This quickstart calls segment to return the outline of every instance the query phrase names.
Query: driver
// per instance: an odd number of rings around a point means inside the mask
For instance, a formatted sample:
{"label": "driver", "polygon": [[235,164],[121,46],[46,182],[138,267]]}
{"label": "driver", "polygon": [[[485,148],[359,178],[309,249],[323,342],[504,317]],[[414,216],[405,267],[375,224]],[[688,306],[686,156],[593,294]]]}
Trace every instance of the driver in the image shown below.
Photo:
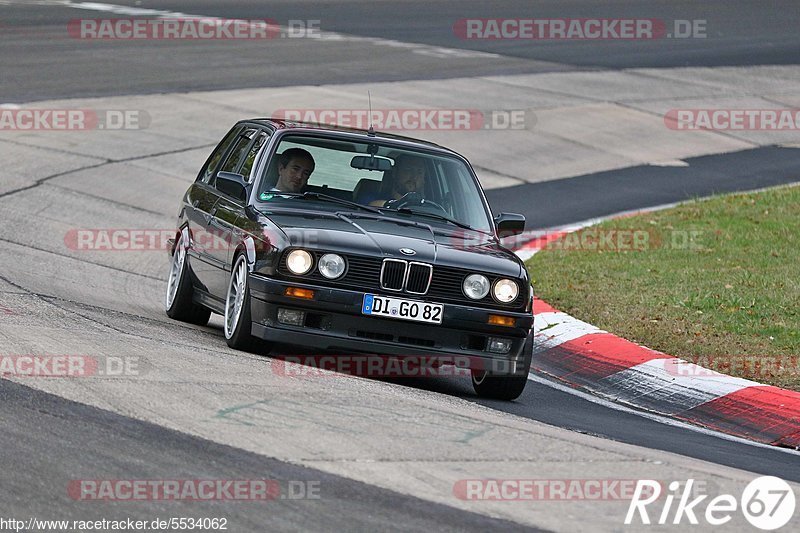
{"label": "driver", "polygon": [[299,148],[292,148],[285,151],[279,156],[278,173],[279,177],[277,182],[270,192],[292,192],[297,193],[302,192],[315,168],[315,163],[311,154],[306,150]]}
{"label": "driver", "polygon": [[406,154],[402,154],[397,157],[390,177],[391,181],[391,185],[390,198],[381,200],[372,201],[369,205],[383,207],[388,201],[397,200],[410,193],[417,193],[422,194],[425,182],[425,162],[423,158],[416,156]]}

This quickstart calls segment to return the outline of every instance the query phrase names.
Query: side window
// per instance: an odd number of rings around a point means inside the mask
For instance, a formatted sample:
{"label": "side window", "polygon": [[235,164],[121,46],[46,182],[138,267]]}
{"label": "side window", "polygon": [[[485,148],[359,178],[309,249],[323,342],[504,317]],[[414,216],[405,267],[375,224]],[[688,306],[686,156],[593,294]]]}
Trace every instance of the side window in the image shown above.
{"label": "side window", "polygon": [[243,165],[239,173],[243,175],[248,182],[252,181],[253,176],[251,175],[254,162],[259,152],[266,142],[269,137],[268,132],[261,131],[248,152]]}
{"label": "side window", "polygon": [[241,130],[241,127],[237,126],[230,130],[230,131],[222,140],[209,158],[199,174],[197,180],[206,183],[210,183],[211,179],[214,174],[219,163],[229,147],[236,138]]}
{"label": "side window", "polygon": [[257,131],[255,128],[248,128],[241,134],[232,149],[227,159],[223,164],[219,171],[230,172],[236,172],[240,164],[246,157],[251,142]]}

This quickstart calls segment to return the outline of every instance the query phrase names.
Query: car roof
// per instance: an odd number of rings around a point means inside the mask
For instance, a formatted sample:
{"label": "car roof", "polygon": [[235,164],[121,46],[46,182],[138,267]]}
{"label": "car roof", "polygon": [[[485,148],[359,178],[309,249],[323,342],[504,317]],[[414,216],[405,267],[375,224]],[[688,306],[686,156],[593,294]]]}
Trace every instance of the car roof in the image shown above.
{"label": "car roof", "polygon": [[271,126],[278,130],[295,130],[300,132],[339,133],[362,137],[382,139],[393,141],[397,141],[405,144],[414,145],[421,148],[433,149],[462,157],[456,152],[435,143],[411,137],[336,125],[334,124],[294,121],[278,118],[268,117],[244,120],[239,122],[256,123],[267,126]]}

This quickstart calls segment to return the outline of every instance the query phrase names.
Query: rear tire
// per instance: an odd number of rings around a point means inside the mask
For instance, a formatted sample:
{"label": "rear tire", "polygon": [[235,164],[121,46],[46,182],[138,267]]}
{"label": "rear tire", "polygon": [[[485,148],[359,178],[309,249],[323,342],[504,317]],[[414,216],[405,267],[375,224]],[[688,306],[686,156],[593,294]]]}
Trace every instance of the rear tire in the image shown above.
{"label": "rear tire", "polygon": [[211,311],[203,306],[194,303],[192,299],[194,289],[192,285],[188,268],[186,248],[184,244],[183,235],[177,241],[171,260],[165,299],[165,309],[167,316],[173,319],[198,325],[206,325],[210,317]]}
{"label": "rear tire", "polygon": [[522,393],[527,383],[533,352],[533,332],[531,332],[523,347],[523,358],[521,366],[517,368],[517,373],[512,375],[494,375],[484,370],[471,370],[473,387],[477,395],[482,398],[511,401],[519,397]]}

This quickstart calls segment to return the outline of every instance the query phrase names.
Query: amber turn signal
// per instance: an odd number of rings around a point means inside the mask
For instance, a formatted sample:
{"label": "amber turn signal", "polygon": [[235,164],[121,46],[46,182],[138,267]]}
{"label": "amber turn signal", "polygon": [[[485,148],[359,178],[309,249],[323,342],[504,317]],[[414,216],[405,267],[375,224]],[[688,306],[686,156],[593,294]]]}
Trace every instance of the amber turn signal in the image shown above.
{"label": "amber turn signal", "polygon": [[510,327],[515,325],[515,319],[512,317],[503,316],[499,315],[489,315],[488,324],[493,325],[505,326]]}
{"label": "amber turn signal", "polygon": [[285,290],[285,296],[306,299],[314,299],[314,291],[309,289],[294,287],[287,287]]}

